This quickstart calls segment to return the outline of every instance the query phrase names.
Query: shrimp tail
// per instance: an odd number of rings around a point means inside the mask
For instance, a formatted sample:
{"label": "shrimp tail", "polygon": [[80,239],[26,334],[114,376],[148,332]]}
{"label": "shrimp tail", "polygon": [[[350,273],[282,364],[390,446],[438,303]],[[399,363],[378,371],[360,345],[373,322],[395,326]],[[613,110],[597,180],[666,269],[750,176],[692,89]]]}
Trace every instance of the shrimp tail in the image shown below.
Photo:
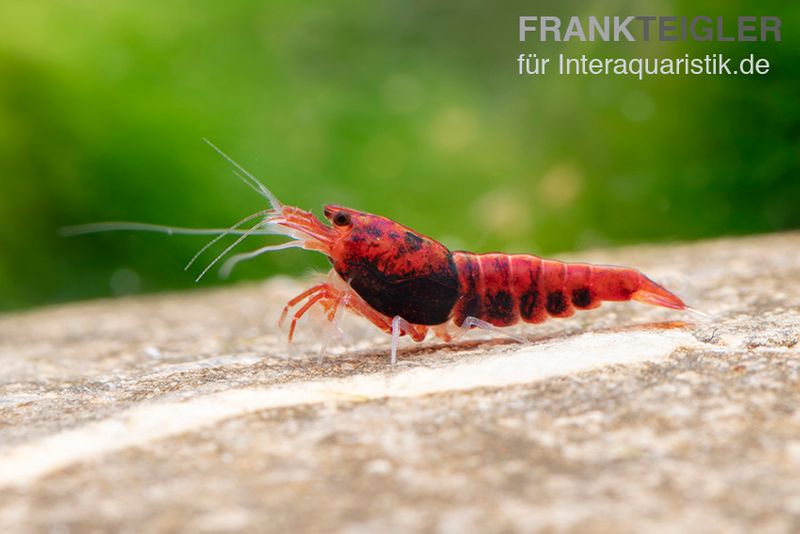
{"label": "shrimp tail", "polygon": [[682,300],[637,270],[631,268],[573,263],[542,259],[532,255],[478,254],[455,252],[453,258],[459,278],[460,296],[451,316],[457,326],[461,326],[470,316],[499,327],[512,325],[521,320],[528,323],[541,323],[549,317],[560,318],[570,317],[577,310],[597,309],[604,301],[636,301],[678,310],[689,310]]}
{"label": "shrimp tail", "polygon": [[685,310],[689,308],[680,298],[639,272],[640,278],[640,288],[631,295],[631,299],[641,302],[673,309],[678,310]]}
{"label": "shrimp tail", "polygon": [[[600,300],[611,301],[620,301],[633,300],[644,303],[679,310],[684,310],[688,307],[680,298],[636,269],[611,266],[591,266],[591,275],[589,288]],[[570,264],[568,269],[573,268],[575,264]]]}

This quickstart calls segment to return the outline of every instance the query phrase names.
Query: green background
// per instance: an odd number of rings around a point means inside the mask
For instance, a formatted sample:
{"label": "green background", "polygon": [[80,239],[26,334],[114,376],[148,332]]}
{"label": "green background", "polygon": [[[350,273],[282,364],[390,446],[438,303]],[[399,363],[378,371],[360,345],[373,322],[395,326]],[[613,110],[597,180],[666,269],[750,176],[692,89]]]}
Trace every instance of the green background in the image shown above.
{"label": "green background", "polygon": [[[386,215],[457,248],[550,254],[561,251],[638,242],[659,242],[800,228],[800,101],[798,27],[800,4],[793,2],[601,2],[369,1],[245,2],[122,0],[7,0],[0,7],[0,310],[61,301],[192,286],[194,275],[181,268],[206,239],[118,232],[66,239],[57,234],[59,226],[105,220],[127,220],[199,227],[223,227],[265,206],[259,197],[235,179],[226,163],[201,142],[207,136],[265,182],[284,202],[320,212],[321,205],[335,203]],[[777,15],[783,19],[782,43],[520,43],[517,39],[518,15],[625,15],[677,15]],[[559,54],[634,57],[666,57],[721,52],[737,58],[752,53],[770,60],[773,71],[763,77],[663,76],[640,81],[619,76],[518,77],[516,56],[524,51],[554,58]],[[234,280],[327,269],[323,256],[289,249],[237,267]],[[257,236],[240,251],[271,240]],[[211,275],[201,285],[221,283]]]}

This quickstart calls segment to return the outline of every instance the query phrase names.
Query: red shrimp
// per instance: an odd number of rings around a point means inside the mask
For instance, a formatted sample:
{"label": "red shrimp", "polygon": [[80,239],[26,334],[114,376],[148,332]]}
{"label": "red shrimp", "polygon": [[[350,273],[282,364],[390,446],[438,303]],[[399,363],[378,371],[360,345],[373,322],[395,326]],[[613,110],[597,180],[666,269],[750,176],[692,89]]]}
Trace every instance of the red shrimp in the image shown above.
{"label": "red shrimp", "polygon": [[[236,234],[241,236],[201,272],[200,278],[221,258],[247,237],[256,234],[280,234],[294,238],[286,243],[268,246],[230,258],[221,269],[226,275],[237,262],[271,251],[294,247],[317,251],[327,256],[333,267],[326,281],[310,288],[289,301],[279,318],[282,325],[292,308],[300,306],[292,315],[288,336],[291,342],[298,320],[313,306],[322,306],[331,322],[343,308],[363,317],[392,336],[391,365],[395,364],[399,337],[406,334],[419,343],[425,338],[429,329],[442,340],[449,341],[472,328],[496,329],[523,322],[540,323],[551,317],[562,318],[571,316],[576,311],[597,308],[604,301],[636,301],[678,310],[690,309],[681,299],[633,268],[572,263],[543,259],[532,255],[451,251],[439,242],[385,217],[334,205],[324,207],[326,224],[310,212],[283,204],[255,178],[209,142],[211,146],[238,169],[237,175],[270,202],[271,208],[245,218],[228,230],[203,230],[128,223],[104,223],[67,228],[68,235],[107,230],[131,229],[181,233],[221,233],[192,259],[190,265],[211,245],[227,235]],[[259,221],[246,230],[237,229],[244,223],[255,219]]]}

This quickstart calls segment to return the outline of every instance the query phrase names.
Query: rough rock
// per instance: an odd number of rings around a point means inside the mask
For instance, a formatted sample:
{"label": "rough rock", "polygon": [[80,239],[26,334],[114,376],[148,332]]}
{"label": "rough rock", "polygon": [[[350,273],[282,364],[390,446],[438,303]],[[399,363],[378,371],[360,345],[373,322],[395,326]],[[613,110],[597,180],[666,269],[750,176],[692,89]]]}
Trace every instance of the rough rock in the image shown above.
{"label": "rough rock", "polygon": [[309,282],[279,279],[225,289],[72,304],[0,317],[0,531],[329,531],[360,532],[417,530],[443,532],[568,530],[598,532],[751,531],[798,532],[800,522],[800,233],[588,252],[568,258],[637,266],[712,317],[619,302],[564,320],[512,328],[526,343],[476,331],[455,343],[403,343],[398,367],[388,365],[388,337],[353,317],[341,324],[346,336],[334,339],[321,364],[314,333],[327,333],[321,318],[302,320],[296,342],[289,346],[275,321],[285,301]]}

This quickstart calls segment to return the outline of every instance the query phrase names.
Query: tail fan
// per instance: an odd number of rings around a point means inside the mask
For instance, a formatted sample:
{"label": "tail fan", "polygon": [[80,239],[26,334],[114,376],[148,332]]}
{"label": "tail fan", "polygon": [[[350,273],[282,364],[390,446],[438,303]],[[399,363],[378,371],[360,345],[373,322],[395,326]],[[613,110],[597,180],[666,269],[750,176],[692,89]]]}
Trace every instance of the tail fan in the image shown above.
{"label": "tail fan", "polygon": [[641,302],[678,310],[685,310],[689,308],[679,297],[667,290],[644,275],[641,275],[640,288],[631,295],[631,299]]}

